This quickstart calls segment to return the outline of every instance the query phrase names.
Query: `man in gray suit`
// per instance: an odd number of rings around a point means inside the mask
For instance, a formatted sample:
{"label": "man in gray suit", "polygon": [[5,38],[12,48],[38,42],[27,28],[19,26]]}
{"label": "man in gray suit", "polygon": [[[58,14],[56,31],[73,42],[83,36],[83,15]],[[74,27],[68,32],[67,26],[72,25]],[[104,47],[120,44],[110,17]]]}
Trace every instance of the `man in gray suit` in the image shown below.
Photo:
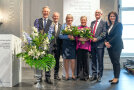
{"label": "man in gray suit", "polygon": [[[38,30],[39,32],[44,33],[48,33],[50,26],[52,23],[52,19],[51,21],[48,17],[50,13],[50,10],[48,6],[44,6],[46,7],[43,7],[42,12],[43,17],[35,20],[34,25]],[[51,71],[45,71],[45,79],[46,77],[45,82],[47,82],[48,84],[52,84],[50,77],[51,77],[50,72]],[[36,79],[40,80],[41,83],[42,81],[42,70],[38,70],[37,68],[36,73],[37,74],[35,75],[40,76],[40,79],[39,77]],[[35,83],[36,85],[36,82]]]}
{"label": "man in gray suit", "polygon": [[101,78],[103,74],[103,65],[104,49],[104,40],[106,36],[106,22],[101,19],[102,13],[102,12],[100,9],[95,11],[95,16],[96,20],[91,22],[91,26],[90,26],[92,30],[93,36],[93,38],[91,43],[91,47],[92,63],[92,77],[89,79],[92,81],[97,79],[97,81],[101,81]]}
{"label": "man in gray suit", "polygon": [[51,48],[50,51],[54,56],[56,60],[56,63],[54,71],[54,79],[58,80],[62,80],[59,78],[58,71],[59,73],[59,62],[61,50],[62,41],[59,37],[61,26],[61,25],[62,24],[58,23],[60,15],[58,12],[54,12],[52,17],[53,19],[53,21],[48,32],[49,36],[49,39],[53,34],[54,38],[51,42],[50,47]]}

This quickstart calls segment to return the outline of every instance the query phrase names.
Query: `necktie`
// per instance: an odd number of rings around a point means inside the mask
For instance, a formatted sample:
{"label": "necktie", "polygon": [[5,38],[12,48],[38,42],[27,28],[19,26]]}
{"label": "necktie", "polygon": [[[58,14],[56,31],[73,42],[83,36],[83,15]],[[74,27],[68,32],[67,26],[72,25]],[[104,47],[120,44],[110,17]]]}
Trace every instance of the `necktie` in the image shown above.
{"label": "necktie", "polygon": [[57,33],[57,29],[56,25],[58,24],[54,24],[55,35],[55,37]]}
{"label": "necktie", "polygon": [[44,19],[44,29],[46,26],[46,19]]}
{"label": "necktie", "polygon": [[54,31],[55,33],[54,34],[55,36],[54,41],[56,45],[56,41],[57,33],[57,29],[56,25],[58,24],[54,24]]}
{"label": "necktie", "polygon": [[96,28],[97,24],[97,20],[96,20],[93,30],[93,38],[95,35]]}

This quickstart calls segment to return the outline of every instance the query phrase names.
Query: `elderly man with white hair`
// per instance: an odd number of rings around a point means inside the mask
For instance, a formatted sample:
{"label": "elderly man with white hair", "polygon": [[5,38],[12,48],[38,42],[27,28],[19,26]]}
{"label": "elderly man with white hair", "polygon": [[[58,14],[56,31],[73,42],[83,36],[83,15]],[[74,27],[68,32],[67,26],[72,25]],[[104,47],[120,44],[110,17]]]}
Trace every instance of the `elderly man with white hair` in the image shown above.
{"label": "elderly man with white hair", "polygon": [[[42,18],[36,19],[34,23],[34,25],[38,30],[39,32],[44,33],[48,33],[50,27],[52,23],[52,19],[51,21],[48,17],[50,13],[50,8],[47,6],[46,6],[42,8]],[[45,71],[45,82],[49,84],[52,84],[50,77],[51,77],[50,72],[51,71]],[[38,68],[35,73],[40,76],[41,76],[40,78],[37,79],[41,81],[39,82],[42,82],[42,74],[42,70],[38,70]],[[36,85],[36,82],[35,83]]]}
{"label": "elderly man with white hair", "polygon": [[91,26],[90,26],[92,30],[93,36],[93,38],[91,42],[91,47],[92,63],[92,77],[89,79],[92,81],[94,80],[101,81],[101,78],[103,74],[103,65],[104,49],[104,42],[106,35],[106,22],[101,19],[102,14],[102,10],[99,9],[95,11],[95,18],[97,19],[91,22]]}
{"label": "elderly man with white hair", "polygon": [[60,14],[58,12],[54,12],[52,16],[53,21],[49,29],[48,34],[48,35],[50,39],[53,34],[54,38],[51,43],[50,48],[51,46],[51,52],[54,56],[56,60],[56,64],[54,70],[54,79],[59,80],[61,80],[58,74],[59,72],[59,62],[61,50],[62,41],[59,37],[61,26],[62,25],[58,22],[59,20]]}

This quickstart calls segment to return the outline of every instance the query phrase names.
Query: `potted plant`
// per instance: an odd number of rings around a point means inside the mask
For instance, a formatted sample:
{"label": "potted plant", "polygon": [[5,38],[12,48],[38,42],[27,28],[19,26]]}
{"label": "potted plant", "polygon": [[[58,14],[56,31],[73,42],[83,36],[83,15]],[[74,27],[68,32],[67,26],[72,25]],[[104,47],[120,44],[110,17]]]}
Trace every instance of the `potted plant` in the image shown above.
{"label": "potted plant", "polygon": [[[55,59],[53,55],[51,54],[49,54],[50,42],[52,38],[53,40],[53,36],[50,40],[48,37],[48,34],[45,33],[43,34],[39,32],[38,31],[34,26],[33,28],[33,33],[32,31],[31,35],[29,35],[25,32],[23,32],[23,39],[22,52],[17,54],[17,57],[22,57],[22,58],[26,64],[27,64],[31,67],[34,67],[36,69],[49,71],[50,70],[53,68],[54,68],[56,61],[55,63]],[[38,86],[36,87],[40,88],[40,84],[38,80],[37,83]]]}

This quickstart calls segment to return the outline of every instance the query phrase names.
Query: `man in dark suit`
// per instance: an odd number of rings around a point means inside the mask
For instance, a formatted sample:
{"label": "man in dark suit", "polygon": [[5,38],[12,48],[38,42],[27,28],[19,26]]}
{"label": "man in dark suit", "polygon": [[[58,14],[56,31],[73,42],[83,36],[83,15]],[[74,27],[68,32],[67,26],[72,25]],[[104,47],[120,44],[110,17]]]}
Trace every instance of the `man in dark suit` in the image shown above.
{"label": "man in dark suit", "polygon": [[51,42],[50,46],[51,50],[49,51],[53,51],[51,53],[53,54],[56,60],[56,63],[54,71],[54,79],[59,80],[61,80],[58,75],[59,69],[59,61],[60,57],[61,49],[62,40],[60,39],[59,38],[59,37],[61,26],[60,22],[59,24],[58,22],[60,14],[58,12],[54,12],[52,18],[53,18],[53,22],[52,22],[50,30],[48,31],[49,37],[50,38],[53,34],[54,38]]}
{"label": "man in dark suit", "polygon": [[92,81],[97,79],[97,81],[101,81],[101,78],[103,74],[103,65],[104,49],[104,40],[106,36],[106,22],[101,19],[102,13],[102,11],[100,10],[96,10],[95,12],[95,16],[96,20],[91,22],[91,26],[90,26],[92,30],[93,36],[93,38],[91,43],[91,47],[92,63],[92,77],[89,79]]}
{"label": "man in dark suit", "polygon": [[[46,7],[43,7],[42,12],[43,18],[36,19],[34,23],[34,25],[38,30],[39,32],[44,33],[48,33],[50,26],[52,23],[52,22],[48,17],[50,13],[50,10],[48,6],[44,6]],[[47,84],[52,84],[50,77],[51,77],[50,72],[51,71],[45,71],[45,78],[46,76],[45,82],[49,83]],[[42,81],[42,70],[36,70],[36,75],[41,76],[40,78],[37,78],[41,81]]]}

